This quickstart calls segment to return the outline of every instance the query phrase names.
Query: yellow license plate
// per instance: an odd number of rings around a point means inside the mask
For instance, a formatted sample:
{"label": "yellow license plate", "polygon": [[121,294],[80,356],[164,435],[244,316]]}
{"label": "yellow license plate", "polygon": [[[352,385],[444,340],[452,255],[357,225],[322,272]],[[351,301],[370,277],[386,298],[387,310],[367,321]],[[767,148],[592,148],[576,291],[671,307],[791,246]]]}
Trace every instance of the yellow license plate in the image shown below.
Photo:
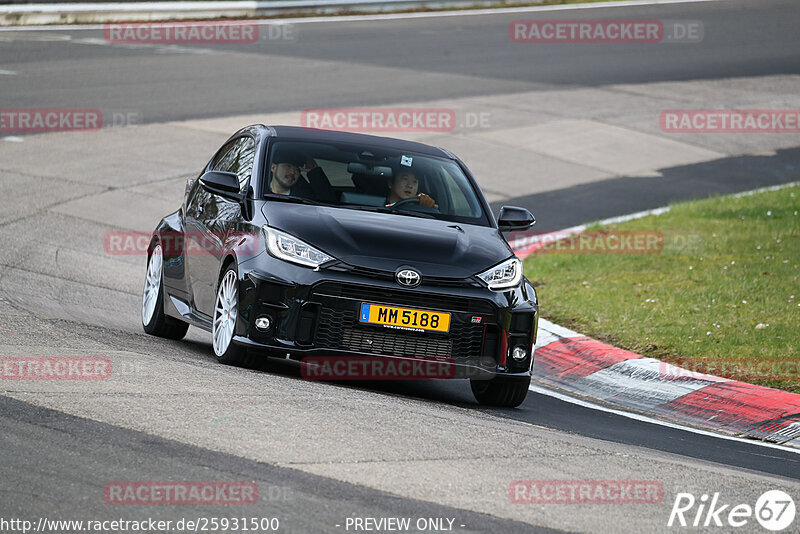
{"label": "yellow license plate", "polygon": [[374,324],[402,330],[417,331],[424,331],[449,332],[450,320],[450,313],[386,306],[368,303],[362,303],[359,319],[361,323]]}

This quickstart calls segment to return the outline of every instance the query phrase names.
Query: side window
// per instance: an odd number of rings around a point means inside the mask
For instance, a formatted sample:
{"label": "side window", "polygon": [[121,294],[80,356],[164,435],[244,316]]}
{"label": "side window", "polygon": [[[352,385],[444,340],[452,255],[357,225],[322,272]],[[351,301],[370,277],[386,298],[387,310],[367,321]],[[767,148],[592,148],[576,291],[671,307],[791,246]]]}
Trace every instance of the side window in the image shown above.
{"label": "side window", "polygon": [[244,190],[252,174],[256,149],[255,141],[251,137],[242,138],[242,141],[238,157],[238,167],[236,171],[239,180],[240,188],[240,192],[245,192]]}
{"label": "side window", "polygon": [[232,172],[237,174],[240,186],[240,191],[242,191],[251,176],[254,164],[255,150],[255,141],[249,137],[244,137],[234,140],[227,144],[219,154],[213,163],[211,169],[227,172]]}
{"label": "side window", "polygon": [[234,139],[225,145],[219,152],[212,163],[210,170],[215,170],[219,171],[230,172],[231,162],[234,161],[238,152],[238,142],[242,139]]}

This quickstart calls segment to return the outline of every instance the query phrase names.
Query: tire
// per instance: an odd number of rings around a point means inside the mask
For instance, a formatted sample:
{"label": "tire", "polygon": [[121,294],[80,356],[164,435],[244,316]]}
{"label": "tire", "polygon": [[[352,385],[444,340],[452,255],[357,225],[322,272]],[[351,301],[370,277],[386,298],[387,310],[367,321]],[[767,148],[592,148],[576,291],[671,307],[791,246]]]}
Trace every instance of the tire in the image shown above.
{"label": "tire", "polygon": [[473,394],[480,404],[491,406],[513,408],[519,406],[526,398],[531,380],[531,377],[524,378],[498,376],[488,380],[471,379],[470,383]]}
{"label": "tire", "polygon": [[232,266],[228,266],[219,280],[212,324],[212,341],[213,349],[218,361],[223,364],[246,367],[252,367],[253,359],[245,348],[232,342],[238,317],[238,277],[236,269]]}
{"label": "tire", "polygon": [[151,335],[175,340],[182,339],[188,331],[189,324],[174,318],[166,316],[164,312],[163,265],[163,252],[161,247],[158,243],[154,248],[148,260],[148,265],[142,298],[142,323],[144,331]]}

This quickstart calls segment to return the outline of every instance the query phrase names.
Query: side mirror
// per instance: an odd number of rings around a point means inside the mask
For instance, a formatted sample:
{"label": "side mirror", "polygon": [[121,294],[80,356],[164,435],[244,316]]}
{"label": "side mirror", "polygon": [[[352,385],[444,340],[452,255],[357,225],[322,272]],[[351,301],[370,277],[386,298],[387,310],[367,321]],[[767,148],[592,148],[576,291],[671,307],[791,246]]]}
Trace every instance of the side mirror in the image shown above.
{"label": "side mirror", "polygon": [[217,171],[208,171],[201,176],[200,181],[202,187],[211,193],[219,195],[226,198],[237,200],[241,200],[241,196],[238,191],[240,187],[237,174],[229,172]]}
{"label": "side mirror", "polygon": [[535,224],[535,218],[528,209],[510,206],[503,206],[500,211],[498,219],[498,224],[500,231],[519,231],[526,230]]}

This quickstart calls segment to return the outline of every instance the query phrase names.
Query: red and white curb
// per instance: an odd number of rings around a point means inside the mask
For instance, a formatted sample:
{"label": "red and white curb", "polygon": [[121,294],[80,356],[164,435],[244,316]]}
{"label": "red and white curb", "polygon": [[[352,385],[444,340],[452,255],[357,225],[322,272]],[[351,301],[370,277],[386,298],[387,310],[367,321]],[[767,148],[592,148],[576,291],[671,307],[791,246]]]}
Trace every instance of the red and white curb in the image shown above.
{"label": "red and white curb", "polygon": [[[534,361],[534,380],[542,385],[568,394],[659,419],[731,436],[756,439],[800,448],[800,408],[800,395],[765,387],[686,370],[661,361],[600,342],[540,318]],[[583,232],[586,226],[580,226],[547,234],[520,237],[510,240],[511,247],[520,258],[524,258],[549,242]],[[667,212],[667,207],[602,221],[599,224],[609,224]],[[795,183],[760,190],[775,190]]]}
{"label": "red and white curb", "polygon": [[800,395],[714,376],[688,371],[664,362],[609,345],[540,319],[534,362],[534,379],[543,385],[609,405],[671,421],[715,432],[800,447],[800,440],[795,440],[800,434]]}

